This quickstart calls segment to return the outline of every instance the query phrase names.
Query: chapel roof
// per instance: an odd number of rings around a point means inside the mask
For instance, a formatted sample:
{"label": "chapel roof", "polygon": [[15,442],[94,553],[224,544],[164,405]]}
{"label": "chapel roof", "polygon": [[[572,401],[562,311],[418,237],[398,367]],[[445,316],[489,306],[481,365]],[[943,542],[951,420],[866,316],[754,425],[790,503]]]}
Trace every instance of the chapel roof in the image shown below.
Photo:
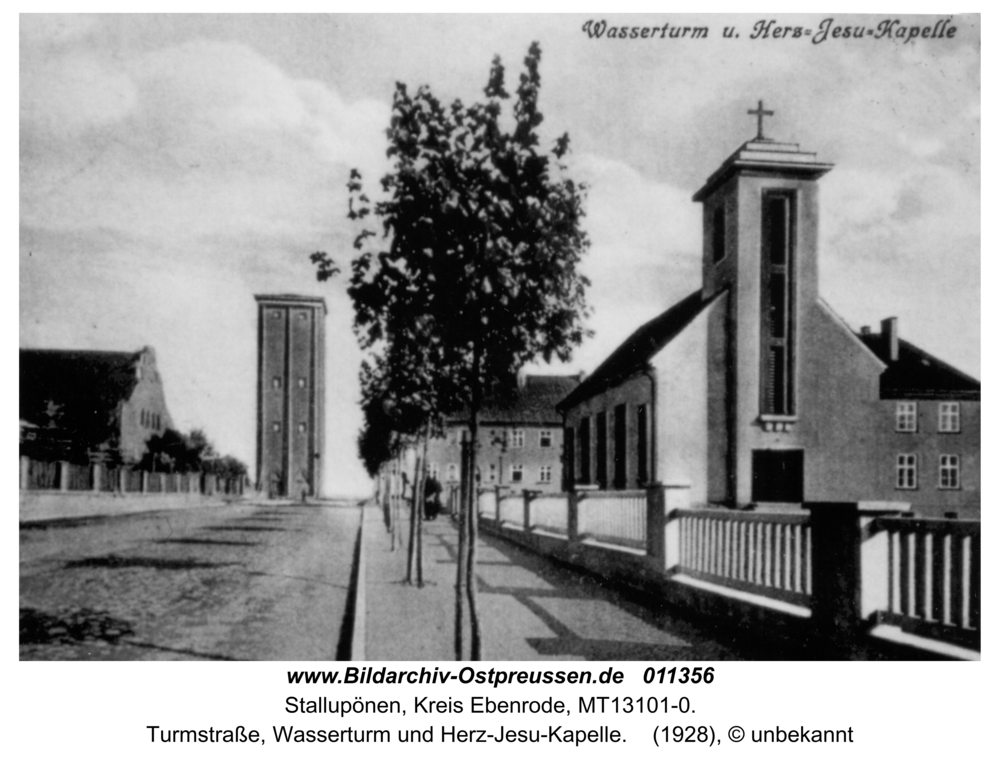
{"label": "chapel roof", "polygon": [[614,386],[648,367],[650,360],[696,318],[719,294],[705,300],[701,288],[641,326],[632,334],[588,377],[557,405],[558,409],[564,411],[604,390]]}

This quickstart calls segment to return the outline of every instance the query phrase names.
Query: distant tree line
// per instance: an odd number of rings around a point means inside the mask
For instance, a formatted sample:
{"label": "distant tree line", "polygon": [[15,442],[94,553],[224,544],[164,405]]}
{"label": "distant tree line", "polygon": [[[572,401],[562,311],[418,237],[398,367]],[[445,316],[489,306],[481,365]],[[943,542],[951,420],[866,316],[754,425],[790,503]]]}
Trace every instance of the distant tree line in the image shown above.
{"label": "distant tree line", "polygon": [[233,478],[247,475],[247,466],[238,459],[230,455],[220,456],[201,429],[195,429],[186,435],[168,427],[162,434],[152,436],[146,443],[146,451],[139,465],[142,470],[180,473],[203,472],[226,478]]}

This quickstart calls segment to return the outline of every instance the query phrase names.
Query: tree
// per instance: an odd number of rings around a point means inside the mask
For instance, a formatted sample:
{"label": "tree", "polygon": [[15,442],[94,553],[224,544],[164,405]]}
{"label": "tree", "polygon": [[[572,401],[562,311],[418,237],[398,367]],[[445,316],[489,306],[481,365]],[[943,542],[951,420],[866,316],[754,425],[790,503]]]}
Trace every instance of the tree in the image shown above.
{"label": "tree", "polygon": [[[562,160],[569,147],[568,135],[558,138],[550,152],[539,149],[540,48],[536,42],[529,49],[511,109],[502,62],[495,57],[481,103],[442,105],[426,85],[411,94],[403,83],[396,83],[388,140],[393,170],[381,180],[382,198],[373,203],[364,192],[360,175],[352,170],[348,216],[362,227],[354,243],[359,255],[353,260],[349,293],[355,306],[355,329],[362,347],[384,363],[386,392],[409,401],[430,419],[445,412],[466,411],[471,441],[467,474],[475,474],[479,411],[485,398],[512,384],[520,367],[539,358],[567,360],[585,336],[587,279],[577,269],[589,242],[581,226],[585,187],[566,177]],[[469,483],[459,522],[459,565],[456,589],[456,658],[463,658],[463,606],[468,602],[471,658],[482,658],[475,578],[477,523],[474,486]],[[325,254],[312,255],[322,275],[335,267]],[[369,215],[380,221],[378,231],[367,227]]]}

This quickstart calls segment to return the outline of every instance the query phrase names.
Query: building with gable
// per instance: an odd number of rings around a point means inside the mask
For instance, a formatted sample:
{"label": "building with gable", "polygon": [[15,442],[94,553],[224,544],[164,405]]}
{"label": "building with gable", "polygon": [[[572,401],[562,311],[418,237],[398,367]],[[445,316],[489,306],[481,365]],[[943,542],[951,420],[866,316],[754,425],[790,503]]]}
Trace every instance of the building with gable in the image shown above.
{"label": "building with gable", "polygon": [[833,167],[795,145],[766,139],[759,133],[730,156],[693,197],[703,205],[702,287],[637,330],[557,406],[565,418],[565,462],[569,481],[609,489],[637,488],[653,482],[690,486],[691,504],[741,507],[771,505],[788,507],[815,501],[887,501],[910,504],[917,514],[978,517],[980,500],[980,383],[900,338],[896,318],[884,320],[879,334],[865,328],[857,335],[820,296],[817,260],[818,180]]}
{"label": "building with gable", "polygon": [[136,463],[143,458],[148,438],[163,433],[172,426],[154,350],[147,346],[136,352],[35,349],[20,349],[20,409],[22,454],[46,461]]}

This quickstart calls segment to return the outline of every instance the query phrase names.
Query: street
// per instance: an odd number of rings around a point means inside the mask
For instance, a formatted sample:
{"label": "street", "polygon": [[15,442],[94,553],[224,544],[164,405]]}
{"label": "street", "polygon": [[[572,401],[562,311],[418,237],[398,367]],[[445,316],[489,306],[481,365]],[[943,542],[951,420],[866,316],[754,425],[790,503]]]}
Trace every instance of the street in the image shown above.
{"label": "street", "polygon": [[331,660],[336,658],[346,603],[360,512],[352,501],[311,504],[238,503],[214,507],[24,524],[20,528],[20,656],[21,660]]}

